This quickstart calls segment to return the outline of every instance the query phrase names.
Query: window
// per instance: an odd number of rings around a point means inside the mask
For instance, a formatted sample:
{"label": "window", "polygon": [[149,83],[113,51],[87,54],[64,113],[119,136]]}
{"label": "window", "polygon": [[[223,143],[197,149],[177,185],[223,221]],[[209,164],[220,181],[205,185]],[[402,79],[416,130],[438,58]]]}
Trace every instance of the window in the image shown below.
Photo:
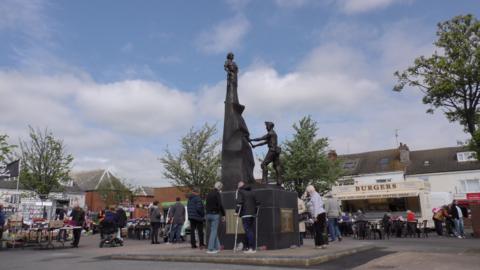
{"label": "window", "polygon": [[379,162],[379,163],[381,166],[385,166],[388,165],[390,160],[388,159],[390,158],[382,158]]}
{"label": "window", "polygon": [[460,192],[464,193],[475,192],[480,192],[480,180],[478,179],[468,179],[466,180],[461,180],[460,183]]}
{"label": "window", "polygon": [[348,160],[343,163],[343,169],[347,170],[351,170],[355,169],[358,163],[358,160]]}
{"label": "window", "polygon": [[472,151],[467,151],[469,152],[461,152],[457,153],[457,161],[460,162],[473,161],[477,161],[476,153]]}

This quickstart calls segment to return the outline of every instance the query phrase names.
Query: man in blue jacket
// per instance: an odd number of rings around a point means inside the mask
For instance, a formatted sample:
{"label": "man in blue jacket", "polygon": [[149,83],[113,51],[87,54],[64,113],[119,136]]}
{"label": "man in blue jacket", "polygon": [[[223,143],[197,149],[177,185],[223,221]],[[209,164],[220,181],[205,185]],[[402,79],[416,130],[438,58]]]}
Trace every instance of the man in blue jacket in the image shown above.
{"label": "man in blue jacket", "polygon": [[198,190],[193,190],[191,194],[189,195],[188,200],[187,206],[188,216],[190,222],[191,244],[191,248],[197,248],[195,236],[195,231],[199,232],[198,233],[200,250],[205,247],[203,229],[205,217],[205,211],[203,202],[199,195]]}
{"label": "man in blue jacket", "polygon": [[6,217],[5,219],[5,214],[3,210],[3,206],[4,205],[0,204],[0,240],[2,240],[2,238],[4,227],[5,221]]}

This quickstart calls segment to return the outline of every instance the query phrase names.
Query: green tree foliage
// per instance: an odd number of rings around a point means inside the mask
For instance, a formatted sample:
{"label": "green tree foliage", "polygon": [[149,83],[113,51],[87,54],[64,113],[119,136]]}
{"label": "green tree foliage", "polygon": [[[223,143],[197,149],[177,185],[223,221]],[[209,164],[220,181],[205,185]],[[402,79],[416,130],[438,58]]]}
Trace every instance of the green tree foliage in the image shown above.
{"label": "green tree foliage", "polygon": [[476,149],[480,149],[480,135],[476,134],[478,127],[478,107],[480,99],[480,23],[472,14],[463,16],[457,16],[450,20],[438,24],[437,40],[434,44],[437,49],[431,57],[421,56],[415,59],[414,65],[402,72],[396,71],[395,75],[398,79],[398,84],[394,87],[394,91],[400,91],[407,85],[420,89],[424,93],[423,103],[432,106],[426,111],[432,114],[435,108],[443,110],[448,120],[459,122],[472,137],[472,142]]}
{"label": "green tree foliage", "polygon": [[22,163],[20,181],[25,188],[33,191],[42,198],[46,198],[50,192],[62,189],[61,183],[64,183],[70,180],[69,174],[71,169],[71,164],[73,160],[72,155],[66,153],[63,141],[54,137],[51,131],[45,129],[44,131],[36,130],[29,126],[29,141],[20,140],[20,144]]}
{"label": "green tree foliage", "polygon": [[219,180],[219,176],[218,172],[221,164],[220,153],[218,147],[221,141],[214,139],[217,131],[216,126],[210,126],[206,124],[198,130],[192,128],[181,140],[181,148],[178,154],[173,154],[167,149],[164,156],[160,160],[164,167],[164,177],[170,179],[172,184],[178,187],[183,188],[191,189],[195,188],[199,189],[201,197],[205,196],[209,190],[213,187],[214,183]]}
{"label": "green tree foliage", "polygon": [[121,181],[116,179],[112,181],[107,181],[100,183],[96,191],[97,191],[101,199],[107,207],[112,206],[118,205],[122,203],[127,201],[130,203],[132,200],[132,192],[133,186],[124,180]]}
{"label": "green tree foliage", "polygon": [[328,138],[317,138],[318,127],[316,122],[308,116],[303,118],[292,126],[295,131],[293,139],[285,141],[282,145],[282,151],[281,158],[284,184],[287,190],[295,191],[299,194],[303,193],[307,185],[311,184],[315,186],[318,191],[322,193],[331,189],[331,187],[341,175],[342,171],[337,160],[331,160],[327,158]]}
{"label": "green tree foliage", "polygon": [[13,153],[13,149],[16,147],[14,145],[10,145],[7,141],[8,137],[8,135],[4,134],[0,134],[0,166],[3,165],[4,165],[9,162]]}

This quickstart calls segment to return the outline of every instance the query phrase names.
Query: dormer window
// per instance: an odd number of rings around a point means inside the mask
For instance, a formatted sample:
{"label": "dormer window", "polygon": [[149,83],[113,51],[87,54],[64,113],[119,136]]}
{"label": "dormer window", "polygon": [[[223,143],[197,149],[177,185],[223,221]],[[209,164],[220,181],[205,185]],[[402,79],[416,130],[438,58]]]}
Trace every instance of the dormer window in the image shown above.
{"label": "dormer window", "polygon": [[476,153],[473,151],[467,151],[465,152],[458,152],[457,155],[457,161],[459,162],[476,161],[477,161]]}
{"label": "dormer window", "polygon": [[386,169],[388,168],[390,163],[390,159],[388,158],[383,158],[381,159],[380,159],[378,163],[381,169]]}
{"label": "dormer window", "polygon": [[357,167],[358,161],[359,160],[348,160],[343,163],[343,169],[348,170],[353,170]]}

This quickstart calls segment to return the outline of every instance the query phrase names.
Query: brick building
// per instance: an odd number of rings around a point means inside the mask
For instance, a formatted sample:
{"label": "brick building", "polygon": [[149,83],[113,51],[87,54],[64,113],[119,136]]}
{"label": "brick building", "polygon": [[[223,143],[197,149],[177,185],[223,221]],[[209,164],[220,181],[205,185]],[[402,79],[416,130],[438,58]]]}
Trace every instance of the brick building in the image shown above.
{"label": "brick building", "polygon": [[107,206],[120,204],[123,205],[130,206],[131,200],[131,191],[120,181],[121,180],[108,170],[102,169],[100,170],[96,170],[72,173],[71,177],[76,184],[85,192],[85,204],[88,210],[96,212],[106,208]]}
{"label": "brick building", "polygon": [[162,209],[166,211],[175,201],[178,196],[185,205],[186,203],[186,196],[188,192],[177,187],[143,187],[143,186],[136,189],[133,195],[133,204],[135,207],[134,216],[135,218],[148,216],[148,206],[155,200],[159,202]]}

